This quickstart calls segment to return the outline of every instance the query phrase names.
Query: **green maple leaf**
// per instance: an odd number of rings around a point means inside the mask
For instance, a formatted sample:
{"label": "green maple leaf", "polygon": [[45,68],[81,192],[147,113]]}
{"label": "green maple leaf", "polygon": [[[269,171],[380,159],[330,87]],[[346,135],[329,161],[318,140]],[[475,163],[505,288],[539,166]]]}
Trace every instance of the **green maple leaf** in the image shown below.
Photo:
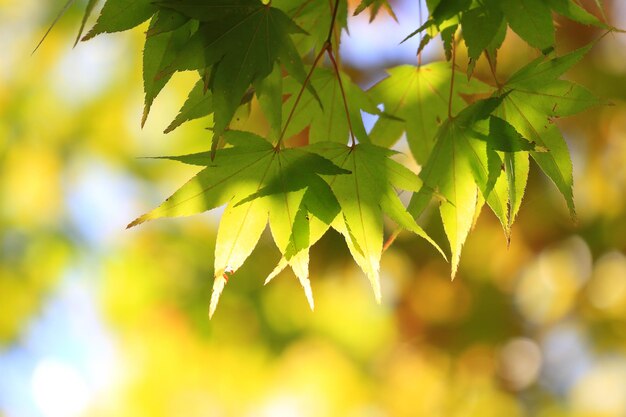
{"label": "green maple leaf", "polygon": [[555,40],[555,30],[551,13],[557,13],[573,21],[615,31],[616,29],[600,21],[573,0],[484,0],[477,2],[466,0],[456,0],[446,1],[430,0],[426,2],[431,13],[430,17],[423,25],[409,35],[405,40],[424,32],[418,51],[422,50],[436,35],[441,34],[448,60],[450,60],[449,47],[450,32],[456,30],[455,26],[460,23],[470,59],[468,74],[472,74],[476,61],[484,50],[495,65],[496,50],[500,48],[505,38],[507,25],[530,45],[546,53],[552,51]]}
{"label": "green maple leaf", "polygon": [[88,0],[85,9],[79,30],[75,42],[75,47],[78,42],[79,42],[81,38],[87,21],[93,12],[94,9],[98,1],[99,0]]}
{"label": "green maple leaf", "polygon": [[[102,9],[101,13],[94,26],[82,39],[84,41],[92,38],[99,34],[106,33],[124,31],[135,27],[147,20],[158,10],[152,0],[107,0]],[[93,5],[87,11],[86,15],[92,13]]]}
{"label": "green maple leaf", "polygon": [[206,89],[205,81],[201,79],[195,85],[191,91],[187,99],[176,117],[165,130],[164,133],[168,133],[174,130],[182,124],[188,121],[207,116],[213,113],[213,102],[211,92]]}
{"label": "green maple leaf", "polygon": [[548,4],[543,0],[503,0],[499,2],[500,8],[504,14],[511,29],[532,46],[542,50],[546,50],[552,47],[555,41],[554,28],[551,10]]}
{"label": "green maple leaf", "polygon": [[300,281],[311,307],[314,305],[312,291],[307,280],[302,279],[308,268],[310,248],[326,233],[340,212],[340,206],[331,190],[326,182],[314,180],[309,182],[309,186],[302,199],[302,204],[295,218],[289,243],[281,259],[276,267],[268,276],[265,282],[267,284],[283,270],[289,265]]}
{"label": "green maple leaf", "polygon": [[[306,33],[293,34],[293,39],[297,49],[301,55],[305,55],[315,49],[319,49],[327,39],[332,17],[332,10],[333,4],[325,0],[273,0],[272,5],[282,10],[303,29]],[[347,2],[339,2],[339,7],[334,27],[335,33],[339,33],[343,28],[347,27]],[[338,50],[339,40],[340,36],[333,36],[333,49]]]}
{"label": "green maple leaf", "polygon": [[333,227],[343,234],[352,256],[367,276],[373,288],[377,302],[381,299],[379,268],[383,242],[383,213],[390,217],[393,221],[403,228],[413,232],[426,239],[438,249],[438,247],[408,213],[399,198],[395,189],[414,191],[419,188],[420,182],[417,176],[405,167],[389,158],[396,152],[387,149],[367,144],[361,144],[349,147],[336,143],[326,142],[313,145],[309,148],[335,163],[339,167],[349,170],[352,174],[331,177],[328,181],[340,205],[341,213],[333,222]]}
{"label": "green maple leaf", "polygon": [[306,77],[300,56],[296,50],[290,34],[303,32],[283,11],[254,0],[227,1],[223,0],[201,1],[195,0],[159,1],[160,6],[173,9],[189,17],[201,22],[200,27],[168,69],[169,72],[184,70],[201,70],[213,66],[209,87],[212,91],[214,107],[214,137],[218,138],[227,127],[249,86],[263,79],[272,73],[275,63],[280,61],[291,75],[302,82]]}
{"label": "green maple leaf", "polygon": [[141,124],[144,125],[154,100],[163,88],[171,78],[171,73],[164,76],[158,76],[174,59],[180,50],[188,41],[194,29],[193,23],[189,22],[169,31],[158,25],[163,14],[167,14],[171,15],[171,12],[161,10],[155,15],[151,21],[148,32],[153,31],[152,36],[147,34],[143,54],[143,76],[145,96],[144,110]]}
{"label": "green maple leaf", "polygon": [[370,22],[372,22],[376,17],[380,10],[380,9],[385,8],[392,17],[397,21],[397,18],[391,6],[387,0],[362,0],[357,7],[354,12],[355,16],[361,13],[368,8],[370,8]]}
{"label": "green maple leaf", "polygon": [[[383,103],[385,112],[395,116],[403,120],[380,117],[370,134],[373,143],[385,147],[392,147],[405,131],[412,154],[418,163],[424,164],[434,145],[434,138],[438,128],[447,117],[451,72],[450,65],[444,62],[438,62],[418,67],[406,65],[388,69],[389,77],[381,81],[370,90],[370,95],[375,103]],[[469,80],[457,73],[452,100],[452,111],[457,112],[466,106],[466,102],[461,98],[460,94],[472,94],[490,92],[491,87],[475,79]]]}
{"label": "green maple leaf", "polygon": [[[349,137],[350,129],[338,80],[335,72],[329,69],[320,68],[316,69],[311,79],[311,83],[321,102],[309,91],[305,91],[285,132],[285,137],[291,137],[309,126],[309,142],[313,143],[331,140],[345,144]],[[342,81],[345,91],[352,128],[352,130],[359,141],[365,142],[369,140],[362,121],[361,110],[365,111],[371,114],[381,114],[374,103],[362,89],[351,81],[348,76],[342,73]],[[292,109],[300,87],[296,82],[287,80],[285,84],[284,92],[290,96],[283,106],[283,117],[285,120]]]}
{"label": "green maple leaf", "polygon": [[170,9],[159,9],[159,12],[154,16],[146,33],[146,36],[149,37],[173,31],[179,28],[190,21],[190,18],[182,14]]}
{"label": "green maple leaf", "polygon": [[468,49],[468,54],[471,63],[477,61],[484,50],[488,50],[493,51],[499,48],[504,40],[506,33],[506,22],[503,14],[500,9],[489,4],[483,4],[462,14],[461,21],[462,31],[464,39]]}
{"label": "green maple leaf", "polygon": [[[200,213],[227,204],[218,229],[214,267],[215,279],[209,314],[214,312],[228,276],[236,271],[252,252],[268,222],[275,242],[283,254],[288,253],[289,248],[296,245],[292,231],[297,214],[310,183],[323,183],[319,175],[336,175],[347,173],[320,156],[301,148],[279,150],[263,139],[249,132],[227,131],[224,136],[226,140],[235,146],[218,151],[213,162],[208,152],[169,158],[190,164],[205,166],[202,170],[158,207],[133,221],[129,228],[155,218],[185,216]],[[308,271],[301,263],[294,260],[294,270],[306,289],[308,284]],[[317,194],[315,186],[310,191],[315,195],[309,198],[320,199],[329,198],[328,192]]]}
{"label": "green maple leaf", "polygon": [[505,172],[510,176],[509,182],[518,184],[511,217],[515,217],[519,206],[519,200],[523,194],[528,173],[528,153],[532,156],[539,166],[554,183],[565,198],[571,214],[575,218],[575,210],[573,196],[573,187],[572,164],[568,149],[560,131],[553,123],[553,119],[574,114],[599,104],[598,100],[583,87],[558,78],[583,57],[590,47],[585,47],[563,56],[547,60],[539,58],[517,71],[499,90],[504,97],[501,105],[495,115],[507,121],[519,134],[538,148],[529,150],[513,157],[508,155],[504,165],[511,168]]}
{"label": "green maple leaf", "polygon": [[282,69],[280,65],[275,64],[274,68],[270,75],[255,83],[256,96],[270,126],[270,134],[268,139],[273,142],[279,139],[281,134],[283,117],[282,113],[283,103],[283,80]]}
{"label": "green maple leaf", "polygon": [[501,174],[501,160],[498,154],[484,139],[489,130],[486,120],[502,101],[500,97],[480,101],[468,107],[456,116],[446,120],[439,130],[432,153],[420,173],[424,185],[413,197],[408,209],[414,217],[418,217],[434,196],[440,201],[439,209],[452,254],[452,278],[456,274],[462,248],[483,202],[486,201],[499,219],[508,235],[507,184]]}
{"label": "green maple leaf", "polygon": [[[606,29],[611,29],[611,27],[605,23],[601,22],[597,17],[591,14],[575,2],[572,0],[547,0],[547,2],[555,12],[572,20],[587,25],[595,26]],[[602,10],[602,6],[598,5],[598,9]]]}

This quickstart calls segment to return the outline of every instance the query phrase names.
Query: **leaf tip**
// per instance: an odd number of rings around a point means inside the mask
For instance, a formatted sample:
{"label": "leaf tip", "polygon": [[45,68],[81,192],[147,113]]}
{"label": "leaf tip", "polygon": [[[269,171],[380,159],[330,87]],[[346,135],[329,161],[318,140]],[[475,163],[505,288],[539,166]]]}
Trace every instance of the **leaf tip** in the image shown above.
{"label": "leaf tip", "polygon": [[129,229],[139,225],[143,223],[148,220],[148,219],[147,215],[143,215],[130,222],[126,227],[126,229]]}
{"label": "leaf tip", "polygon": [[209,308],[209,319],[213,316],[217,307],[219,300],[227,281],[225,273],[221,273],[216,275],[213,287]]}
{"label": "leaf tip", "polygon": [[92,29],[79,40],[82,42],[88,41],[97,35],[97,32],[94,31],[94,29]]}
{"label": "leaf tip", "polygon": [[455,281],[454,280],[458,271],[458,267],[460,258],[459,254],[454,254],[453,256],[451,268],[451,281]]}
{"label": "leaf tip", "polygon": [[314,312],[315,305],[309,278],[307,277],[298,277],[300,283],[304,290],[307,301],[312,312],[313,310]]}
{"label": "leaf tip", "polygon": [[147,120],[148,116],[150,112],[151,107],[151,103],[150,103],[147,101],[144,106],[141,122],[141,128],[143,129]]}
{"label": "leaf tip", "polygon": [[265,280],[263,285],[266,285],[270,283],[278,274],[284,270],[288,263],[286,259],[282,257],[277,265],[271,273],[269,274]]}

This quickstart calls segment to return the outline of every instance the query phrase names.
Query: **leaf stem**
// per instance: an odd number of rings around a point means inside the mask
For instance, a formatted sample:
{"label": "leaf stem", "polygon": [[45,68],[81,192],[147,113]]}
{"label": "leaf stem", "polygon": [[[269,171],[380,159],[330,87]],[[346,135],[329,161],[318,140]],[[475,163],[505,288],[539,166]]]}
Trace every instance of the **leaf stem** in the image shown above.
{"label": "leaf stem", "polygon": [[336,18],[338,13],[338,9],[340,0],[335,0],[335,3],[333,9],[332,15],[331,22],[327,38],[326,37],[326,42],[331,42],[334,28],[335,26]]}
{"label": "leaf stem", "polygon": [[327,41],[315,58],[311,67],[302,85],[290,112],[276,145],[275,146],[275,150],[279,150],[282,143],[287,129],[294,115],[296,109],[300,101],[305,90],[309,83],[315,69],[320,60],[329,47]]}
{"label": "leaf stem", "polygon": [[[335,1],[331,23],[331,27],[328,34],[326,51],[332,64],[339,85],[349,130],[351,139],[351,146],[353,149],[356,145],[356,140],[352,126],[347,99],[340,72],[338,63],[333,50],[332,39],[333,32],[338,11],[338,8],[340,0],[335,0]],[[337,39],[340,34],[336,34]]]}
{"label": "leaf stem", "polygon": [[382,250],[383,253],[386,252],[389,247],[394,243],[396,239],[399,235],[402,230],[402,228],[398,227],[389,237],[385,243],[384,244]]}
{"label": "leaf stem", "polygon": [[[420,1],[422,0],[418,1],[418,13],[419,23],[420,27],[422,25],[423,17],[422,2]],[[421,67],[422,63],[422,53],[423,49],[420,49],[417,56],[418,66],[419,67]],[[423,34],[421,31],[419,34],[419,44],[421,45],[423,38]]]}
{"label": "leaf stem", "polygon": [[344,89],[343,84],[338,66],[331,46],[327,51],[329,57],[334,69],[338,82],[340,89],[341,94],[348,125],[351,137],[351,147],[356,146],[356,141],[353,130],[349,111],[346,94]]}
{"label": "leaf stem", "polygon": [[[288,127],[294,115],[296,109],[299,104],[305,89],[309,84],[313,74],[320,60],[327,51],[338,74],[337,66],[332,53],[332,37],[335,26],[340,0],[335,0],[333,8],[331,21],[327,38],[321,49],[316,56],[312,64],[311,68],[304,81],[288,117],[275,147],[276,150],[279,150],[282,144]],[[341,89],[343,95],[343,88],[341,84],[341,80],[338,76]],[[349,116],[348,117],[348,122],[350,126],[350,130],[352,134],[352,131]],[[345,94],[344,96],[344,105],[345,103]]]}
{"label": "leaf stem", "polygon": [[487,52],[485,52],[485,56],[488,62],[489,67],[495,83],[498,89],[501,89],[502,86],[497,78],[497,68],[496,70],[497,61],[493,60],[492,61],[491,55]]}
{"label": "leaf stem", "polygon": [[454,33],[451,45],[452,51],[452,69],[450,87],[450,91],[448,103],[448,118],[452,119],[452,103],[454,88],[455,79],[456,55],[456,38]]}

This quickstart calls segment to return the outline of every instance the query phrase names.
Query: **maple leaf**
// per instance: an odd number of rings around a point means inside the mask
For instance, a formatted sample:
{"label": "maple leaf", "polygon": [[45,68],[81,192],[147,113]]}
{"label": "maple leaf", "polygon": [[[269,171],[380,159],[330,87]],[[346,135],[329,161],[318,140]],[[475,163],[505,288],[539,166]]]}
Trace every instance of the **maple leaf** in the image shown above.
{"label": "maple leaf", "polygon": [[374,20],[378,14],[381,8],[384,8],[394,20],[398,20],[391,6],[387,0],[362,0],[357,7],[354,12],[355,16],[361,13],[368,8],[370,8],[370,23]]}
{"label": "maple leaf", "polygon": [[528,153],[532,156],[539,166],[554,183],[565,198],[571,215],[575,218],[575,210],[572,189],[573,185],[572,164],[567,146],[560,132],[553,122],[554,118],[571,115],[599,104],[599,100],[581,86],[559,78],[588,52],[589,47],[585,47],[563,56],[551,59],[538,58],[514,73],[500,89],[503,100],[496,114],[511,125],[522,136],[540,148],[516,156],[513,161],[511,154],[507,156],[506,166],[511,166],[507,173],[515,177],[508,180],[517,183],[517,197],[513,203],[513,212],[511,217],[515,217],[523,191],[528,173]]}
{"label": "maple leaf", "polygon": [[306,77],[301,59],[290,37],[291,33],[302,33],[301,29],[281,10],[264,4],[257,0],[240,0],[236,1],[216,0],[209,1],[187,0],[158,2],[160,6],[173,9],[200,22],[200,27],[166,71],[201,70],[213,66],[209,87],[212,91],[214,107],[214,138],[218,138],[227,127],[249,86],[271,74],[277,61],[284,65],[288,72],[302,83]]}
{"label": "maple leaf", "polygon": [[503,14],[499,8],[487,3],[466,11],[461,18],[462,34],[468,49],[468,56],[470,60],[468,71],[471,74],[474,65],[484,50],[487,50],[490,57],[495,57],[495,52],[502,44],[506,35],[506,21]]}
{"label": "maple leaf", "polygon": [[[309,143],[328,141],[335,141],[345,144],[349,138],[350,124],[347,119],[342,95],[337,76],[331,69],[318,68],[311,78],[311,83],[321,102],[309,91],[305,91],[285,132],[285,137],[293,136],[309,126]],[[361,110],[365,111],[371,114],[381,114],[378,109],[370,98],[361,88],[351,81],[347,75],[341,73],[342,80],[345,91],[352,130],[357,139],[367,143],[369,139],[362,121]],[[285,84],[284,93],[290,95],[283,105],[283,116],[288,115],[292,108],[298,92],[300,89],[296,82],[287,80]]]}
{"label": "maple leaf", "polygon": [[99,0],[88,0],[88,1],[85,7],[85,11],[83,15],[77,36],[75,41],[74,46],[80,41],[83,32],[87,21],[93,12],[94,9],[98,1]]}
{"label": "maple leaf", "polygon": [[[185,22],[180,26],[172,30],[167,30],[158,22],[162,22],[163,15],[171,15],[172,13],[166,10],[160,10],[152,19],[149,28],[145,43],[143,55],[143,74],[145,98],[144,110],[141,125],[145,124],[148,115],[153,102],[156,97],[171,78],[171,74],[160,77],[156,76],[172,62],[180,50],[189,39],[194,29],[192,22]],[[151,30],[153,34],[149,34]]]}
{"label": "maple leaf", "polygon": [[[214,312],[228,275],[234,273],[246,260],[256,245],[269,220],[270,230],[281,253],[287,253],[293,238],[292,228],[303,198],[310,188],[313,199],[329,199],[329,193],[315,193],[320,182],[324,184],[319,175],[336,175],[348,173],[322,157],[303,148],[279,150],[263,139],[249,132],[227,131],[224,136],[227,142],[235,146],[217,151],[215,160],[211,161],[210,152],[167,158],[205,167],[157,208],[130,223],[129,228],[155,218],[183,216],[199,213],[227,204],[218,229],[214,267],[215,279],[209,314]],[[299,262],[294,269],[306,290],[308,283],[308,270]],[[313,188],[308,187],[317,180]]]}
{"label": "maple leaf", "polygon": [[516,33],[532,46],[542,50],[546,50],[554,45],[555,37],[554,32],[554,28],[550,6],[543,0],[504,0],[499,2],[499,6],[512,30]]}
{"label": "maple leaf", "polygon": [[[84,41],[88,40],[98,35],[104,33],[116,32],[128,30],[142,23],[150,18],[158,10],[152,0],[107,0],[102,9],[101,13],[92,29],[81,39]],[[86,11],[85,16],[87,16],[92,12],[94,4],[91,4]]]}
{"label": "maple leaf", "polygon": [[182,124],[188,121],[207,116],[213,113],[213,102],[211,92],[206,89],[204,80],[201,79],[196,83],[178,114],[165,130],[164,133],[168,133],[174,130]]}
{"label": "maple leaf", "polygon": [[[293,39],[297,49],[301,55],[305,55],[312,50],[321,48],[321,47],[327,39],[332,17],[332,3],[325,0],[273,0],[272,5],[282,10],[306,32],[293,34]],[[347,2],[340,2],[334,25],[335,33],[340,33],[341,29],[347,27]],[[340,40],[340,36],[333,36],[333,50],[338,50]]]}
{"label": "maple leaf", "polygon": [[[383,104],[385,112],[401,119],[397,120],[386,117],[379,118],[369,135],[374,144],[385,147],[392,147],[405,131],[410,149],[417,162],[424,165],[431,152],[434,142],[434,138],[438,128],[447,117],[450,94],[450,84],[451,70],[450,65],[444,62],[436,62],[418,67],[405,65],[388,70],[389,76],[370,89],[370,96],[374,102]],[[456,77],[451,105],[454,113],[466,107],[466,103],[459,94],[475,94],[493,91],[491,87],[475,79],[468,80],[464,77]]]}
{"label": "maple leaf", "polygon": [[344,237],[352,256],[367,276],[372,286],[377,302],[381,300],[379,269],[383,243],[383,213],[390,217],[396,224],[424,238],[440,250],[436,244],[415,221],[413,217],[407,212],[394,188],[412,191],[418,190],[421,182],[414,173],[390,158],[395,152],[391,150],[364,143],[349,147],[334,142],[323,142],[310,146],[311,151],[318,153],[342,168],[351,171],[350,175],[333,176],[328,181],[341,207],[341,215],[337,216],[332,224]]}
{"label": "maple leaf", "polygon": [[424,185],[412,198],[408,208],[412,215],[417,218],[433,197],[438,197],[440,204],[439,210],[450,246],[453,278],[456,274],[462,248],[482,204],[478,192],[484,198],[500,220],[508,234],[507,190],[506,183],[500,174],[501,170],[501,161],[496,151],[489,146],[486,140],[487,125],[485,121],[501,102],[502,98],[493,98],[475,102],[456,116],[446,120],[439,130],[431,155],[420,173]]}
{"label": "maple leaf", "polygon": [[546,53],[552,52],[555,41],[555,30],[552,15],[553,11],[573,21],[610,30],[616,30],[615,28],[602,22],[572,0],[487,0],[476,2],[469,0],[442,1],[438,0],[427,0],[427,5],[431,12],[430,17],[424,24],[405,38],[406,40],[420,33],[425,33],[417,51],[422,50],[436,35],[441,34],[448,61],[450,58],[450,32],[456,32],[456,26],[460,23],[463,37],[467,46],[469,59],[468,74],[472,74],[476,61],[483,51],[487,52],[491,64],[495,65],[497,51],[504,41],[507,25],[530,45]]}
{"label": "maple leaf", "polygon": [[[145,36],[149,37],[173,31],[190,22],[190,18],[180,13],[170,9],[165,9],[161,8],[153,18],[147,31]],[[195,30],[197,28],[197,23],[194,23]]]}

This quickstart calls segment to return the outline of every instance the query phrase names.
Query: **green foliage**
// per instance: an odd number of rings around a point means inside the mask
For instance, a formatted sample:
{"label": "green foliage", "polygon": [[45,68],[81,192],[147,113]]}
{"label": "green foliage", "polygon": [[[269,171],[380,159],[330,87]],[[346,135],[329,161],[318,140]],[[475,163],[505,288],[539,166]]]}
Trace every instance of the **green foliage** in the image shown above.
{"label": "green foliage", "polygon": [[[103,33],[130,29],[150,19],[144,51],[145,120],[153,102],[175,71],[196,70],[199,80],[166,133],[193,119],[211,115],[213,136],[210,152],[169,158],[204,168],[157,208],[131,223],[130,227],[151,219],[195,214],[226,205],[217,236],[211,314],[226,283],[249,256],[267,225],[282,256],[268,281],[290,265],[314,306],[308,274],[309,250],[331,227],[342,234],[354,259],[370,279],[376,298],[380,299],[379,265],[384,246],[384,217],[429,241],[437,250],[441,249],[416,222],[433,199],[437,203],[450,249],[453,277],[457,271],[462,247],[485,202],[500,221],[508,240],[526,188],[531,157],[555,184],[574,216],[572,165],[566,143],[552,119],[571,115],[599,103],[585,88],[559,78],[585,55],[589,46],[559,57],[555,53],[554,12],[578,23],[616,31],[571,0],[428,0],[429,18],[407,37],[422,36],[418,52],[440,34],[448,61],[389,68],[389,76],[366,92],[340,70],[337,55],[340,31],[348,26],[346,1],[261,0],[107,0],[94,26],[83,39]],[[497,54],[509,27],[541,55],[502,83],[496,79]],[[237,109],[244,104],[263,110],[270,133],[235,131],[230,126]],[[418,175],[392,159],[396,152],[390,149],[405,133],[413,159],[422,167]],[[369,9],[372,20],[382,8],[395,17],[388,0],[362,0],[354,11],[355,15]],[[492,84],[471,77],[475,66],[484,55],[495,77]],[[456,55],[462,39],[467,49],[467,77],[459,71]],[[362,120],[362,111],[379,116],[373,130],[367,133]],[[399,191],[411,196],[408,208],[401,202]],[[91,14],[95,1],[88,1],[85,19]]]}

